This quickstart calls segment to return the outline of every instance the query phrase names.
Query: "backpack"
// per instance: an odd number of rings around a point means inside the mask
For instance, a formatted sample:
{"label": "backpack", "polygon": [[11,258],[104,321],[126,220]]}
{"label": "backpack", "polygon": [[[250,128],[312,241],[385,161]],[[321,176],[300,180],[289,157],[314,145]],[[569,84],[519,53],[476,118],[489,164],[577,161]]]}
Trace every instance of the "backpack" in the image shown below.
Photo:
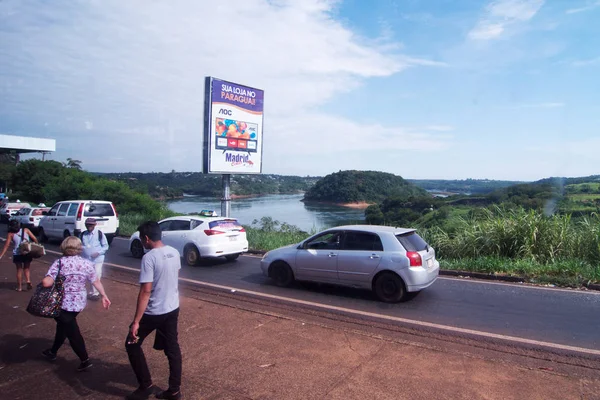
{"label": "backpack", "polygon": [[[98,230],[98,239],[101,245],[102,245],[102,239],[104,235],[103,235],[102,231]],[[84,231],[80,233],[80,237],[79,237],[83,242],[83,236],[85,232],[87,232],[88,231]]]}

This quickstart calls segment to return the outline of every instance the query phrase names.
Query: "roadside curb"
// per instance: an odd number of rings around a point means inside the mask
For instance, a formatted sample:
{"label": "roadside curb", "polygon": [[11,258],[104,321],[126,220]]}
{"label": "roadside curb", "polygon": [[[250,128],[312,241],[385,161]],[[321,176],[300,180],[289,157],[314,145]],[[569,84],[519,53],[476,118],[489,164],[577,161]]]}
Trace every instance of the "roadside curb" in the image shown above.
{"label": "roadside curb", "polygon": [[[524,277],[514,276],[508,276],[491,274],[474,272],[463,271],[455,270],[444,270],[440,269],[440,275],[446,276],[463,277],[504,282],[519,283],[525,283],[534,284],[536,283],[528,282]],[[582,285],[585,289],[600,291],[600,284],[587,283]],[[557,285],[551,285],[554,286],[559,286]]]}

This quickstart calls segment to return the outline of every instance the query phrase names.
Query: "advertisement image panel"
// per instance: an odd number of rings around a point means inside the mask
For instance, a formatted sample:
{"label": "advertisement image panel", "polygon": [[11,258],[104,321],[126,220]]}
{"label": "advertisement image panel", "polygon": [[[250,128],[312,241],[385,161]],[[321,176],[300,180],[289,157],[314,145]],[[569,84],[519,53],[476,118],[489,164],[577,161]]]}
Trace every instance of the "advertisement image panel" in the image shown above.
{"label": "advertisement image panel", "polygon": [[262,170],[263,108],[264,92],[261,90],[213,78],[207,78],[207,83],[205,113],[205,160],[204,173],[239,174],[260,174]]}

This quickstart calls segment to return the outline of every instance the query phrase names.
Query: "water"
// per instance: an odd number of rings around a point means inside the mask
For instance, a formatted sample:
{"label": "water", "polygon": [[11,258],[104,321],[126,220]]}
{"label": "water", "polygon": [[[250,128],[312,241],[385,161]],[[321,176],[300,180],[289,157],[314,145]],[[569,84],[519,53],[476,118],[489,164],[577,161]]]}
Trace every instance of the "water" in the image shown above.
{"label": "water", "polygon": [[[300,201],[303,197],[302,193],[292,195],[271,195],[231,200],[231,216],[237,218],[243,225],[251,225],[254,219],[259,220],[264,216],[270,217],[280,222],[294,225],[307,232],[313,229],[319,230],[334,226],[364,222],[364,210],[360,210],[337,206],[321,204],[307,204]],[[220,200],[212,197],[199,197],[191,196],[168,202],[168,207],[172,210],[179,213],[186,213],[199,212],[203,209],[215,210],[220,216],[221,206]]]}

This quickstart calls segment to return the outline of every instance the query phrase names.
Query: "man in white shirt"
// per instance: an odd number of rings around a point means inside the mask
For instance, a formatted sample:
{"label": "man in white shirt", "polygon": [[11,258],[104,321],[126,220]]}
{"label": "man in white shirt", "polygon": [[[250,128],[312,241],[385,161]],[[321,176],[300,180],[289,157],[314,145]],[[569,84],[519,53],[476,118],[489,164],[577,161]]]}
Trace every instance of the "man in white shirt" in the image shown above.
{"label": "man in white shirt", "polygon": [[[181,261],[179,252],[170,246],[164,245],[161,239],[162,234],[158,223],[149,221],[141,225],[138,229],[140,239],[144,247],[150,251],[144,255],[141,262],[140,287],[135,315],[125,345],[131,365],[140,386],[126,398],[131,399],[148,399],[150,395],[156,394],[156,398],[177,400],[181,398],[180,388],[181,384],[182,364],[181,352],[178,341],[178,324],[179,306],[178,277],[181,266]],[[146,337],[156,329],[154,348],[158,350],[163,350],[168,359],[170,372],[168,389],[159,393],[159,389],[153,385],[152,380],[141,345]]]}
{"label": "man in white shirt", "polygon": [[[100,230],[96,228],[97,222],[95,218],[87,218],[85,221],[86,231],[82,232],[80,237],[83,247],[82,256],[95,264],[96,274],[97,278],[101,280],[102,274],[102,270],[105,254],[109,248],[108,242],[106,237]],[[91,300],[98,300],[100,297],[99,293],[95,287],[91,286],[88,298]]]}

